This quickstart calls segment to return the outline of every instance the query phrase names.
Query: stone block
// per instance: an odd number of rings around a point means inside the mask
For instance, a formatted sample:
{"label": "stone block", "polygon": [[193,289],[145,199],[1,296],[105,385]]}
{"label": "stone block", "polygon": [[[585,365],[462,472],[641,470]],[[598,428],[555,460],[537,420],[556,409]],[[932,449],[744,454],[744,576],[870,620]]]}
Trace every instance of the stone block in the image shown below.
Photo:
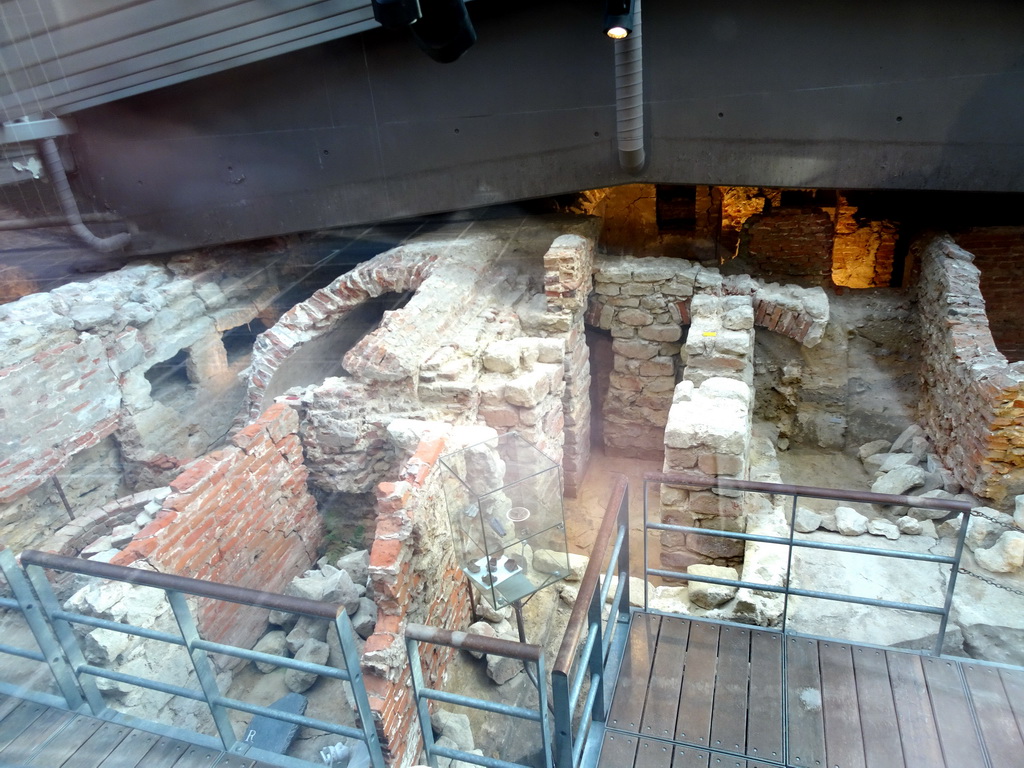
{"label": "stone block", "polygon": [[549,371],[539,369],[524,373],[506,384],[505,389],[505,398],[510,404],[526,407],[534,407],[549,393],[551,386]]}
{"label": "stone block", "polygon": [[835,513],[836,526],[839,533],[846,536],[856,536],[866,533],[868,529],[868,518],[855,510],[848,507],[841,506],[836,508]]}
{"label": "stone block", "polygon": [[[688,581],[688,597],[692,603],[702,608],[709,609],[717,608],[735,597],[738,587],[697,581]],[[737,580],[740,576],[735,568],[701,564],[689,565],[686,570],[688,574],[715,578],[725,580]]]}

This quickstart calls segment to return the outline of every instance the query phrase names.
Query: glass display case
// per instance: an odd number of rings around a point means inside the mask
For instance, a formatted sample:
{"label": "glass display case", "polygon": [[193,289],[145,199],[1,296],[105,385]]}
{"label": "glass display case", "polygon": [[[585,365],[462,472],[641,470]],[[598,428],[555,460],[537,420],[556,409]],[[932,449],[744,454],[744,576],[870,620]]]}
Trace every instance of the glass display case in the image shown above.
{"label": "glass display case", "polygon": [[446,505],[459,565],[492,606],[497,608],[516,603],[537,591],[566,577],[569,571],[563,508],[560,466],[516,433],[509,433],[441,457]]}

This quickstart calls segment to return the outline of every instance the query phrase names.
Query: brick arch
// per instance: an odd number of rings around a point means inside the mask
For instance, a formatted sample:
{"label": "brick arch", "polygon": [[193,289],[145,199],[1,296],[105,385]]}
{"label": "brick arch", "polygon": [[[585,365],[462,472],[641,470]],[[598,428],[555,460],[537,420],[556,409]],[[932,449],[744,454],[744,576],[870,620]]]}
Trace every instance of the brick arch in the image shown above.
{"label": "brick arch", "polygon": [[274,376],[299,349],[331,332],[354,310],[369,300],[390,292],[405,292],[417,290],[428,276],[438,256],[436,252],[425,252],[406,246],[387,251],[360,265],[284,313],[273,327],[259,336],[254,344],[248,382],[247,402],[250,420],[266,408],[266,394]]}

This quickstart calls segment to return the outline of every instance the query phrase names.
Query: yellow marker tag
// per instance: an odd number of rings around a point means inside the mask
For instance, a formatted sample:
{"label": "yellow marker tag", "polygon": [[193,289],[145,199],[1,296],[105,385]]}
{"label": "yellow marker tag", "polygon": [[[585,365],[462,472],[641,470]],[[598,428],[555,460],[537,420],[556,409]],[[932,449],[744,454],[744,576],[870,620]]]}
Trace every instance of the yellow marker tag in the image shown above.
{"label": "yellow marker tag", "polygon": [[705,337],[713,337],[717,336],[717,332],[709,331],[701,333]]}

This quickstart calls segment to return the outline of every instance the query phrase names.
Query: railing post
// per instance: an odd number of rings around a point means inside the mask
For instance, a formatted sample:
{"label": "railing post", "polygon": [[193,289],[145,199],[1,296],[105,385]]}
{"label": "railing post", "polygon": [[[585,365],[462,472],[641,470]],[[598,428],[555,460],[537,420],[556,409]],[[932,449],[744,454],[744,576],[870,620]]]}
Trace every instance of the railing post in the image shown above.
{"label": "railing post", "polygon": [[54,618],[54,613],[60,609],[50,584],[43,569],[35,565],[28,565],[23,568],[27,578],[39,599],[39,604],[46,621],[52,629],[68,663],[67,669],[73,674],[78,686],[85,696],[86,701],[92,714],[98,716],[105,712],[107,706],[92,677],[79,675],[79,670],[87,664],[77,638],[70,624],[66,621]]}
{"label": "railing post", "polygon": [[954,561],[951,565],[951,572],[948,580],[942,615],[933,654],[935,656],[941,656],[944,643],[944,638],[948,622],[953,597],[957,580],[968,528],[971,522],[971,510],[966,510],[962,513],[962,522],[958,533],[956,547],[954,555]]}
{"label": "railing post", "polygon": [[86,703],[77,681],[74,671],[71,667],[27,580],[17,564],[11,550],[5,549],[0,552],[0,568],[29,627],[41,652],[45,658],[60,692],[68,709],[77,711]]}
{"label": "railing post", "polygon": [[555,767],[560,768],[573,768],[573,740],[572,727],[573,713],[571,709],[568,676],[563,672],[556,670],[552,672],[552,693],[555,721]]}
{"label": "railing post", "polygon": [[596,591],[591,601],[588,613],[589,632],[594,633],[593,641],[588,661],[591,686],[597,685],[591,715],[594,721],[603,722],[606,718],[604,680],[604,645],[602,633],[602,616],[601,591]]}
{"label": "railing post", "polygon": [[343,610],[339,610],[333,623],[340,645],[358,715],[373,768],[385,768],[385,761],[370,706],[361,669],[358,651],[355,644],[353,627],[347,613]]}
{"label": "railing post", "polygon": [[546,668],[543,651],[537,661],[538,685],[540,725],[545,768],[553,768],[553,750],[546,681]]}
{"label": "railing post", "polygon": [[197,626],[184,594],[176,591],[166,590],[165,594],[174,615],[207,704],[213,718],[218,735],[226,751],[230,751],[238,739],[235,733],[226,709],[219,702],[221,695],[207,652],[194,646],[201,638]]}
{"label": "railing post", "polygon": [[[617,570],[621,574],[620,578],[625,578],[624,599],[624,605],[617,606],[619,621],[628,621],[631,603],[629,592],[630,560],[630,545],[629,512],[630,490],[628,481],[624,481],[624,494],[621,499],[618,514],[618,525],[624,529],[624,535],[618,557]],[[647,567],[646,528],[643,530],[644,544],[644,564],[645,572]],[[645,573],[644,606],[646,611],[648,603],[646,571]],[[645,503],[644,507],[644,525],[646,526],[646,486],[644,486]]]}
{"label": "railing post", "polygon": [[409,662],[413,696],[417,712],[423,744],[424,755],[428,765],[432,768],[438,768],[437,758],[433,751],[435,745],[427,700],[420,695],[425,686],[423,678],[421,662],[418,647],[418,641],[407,636],[405,640]]}

